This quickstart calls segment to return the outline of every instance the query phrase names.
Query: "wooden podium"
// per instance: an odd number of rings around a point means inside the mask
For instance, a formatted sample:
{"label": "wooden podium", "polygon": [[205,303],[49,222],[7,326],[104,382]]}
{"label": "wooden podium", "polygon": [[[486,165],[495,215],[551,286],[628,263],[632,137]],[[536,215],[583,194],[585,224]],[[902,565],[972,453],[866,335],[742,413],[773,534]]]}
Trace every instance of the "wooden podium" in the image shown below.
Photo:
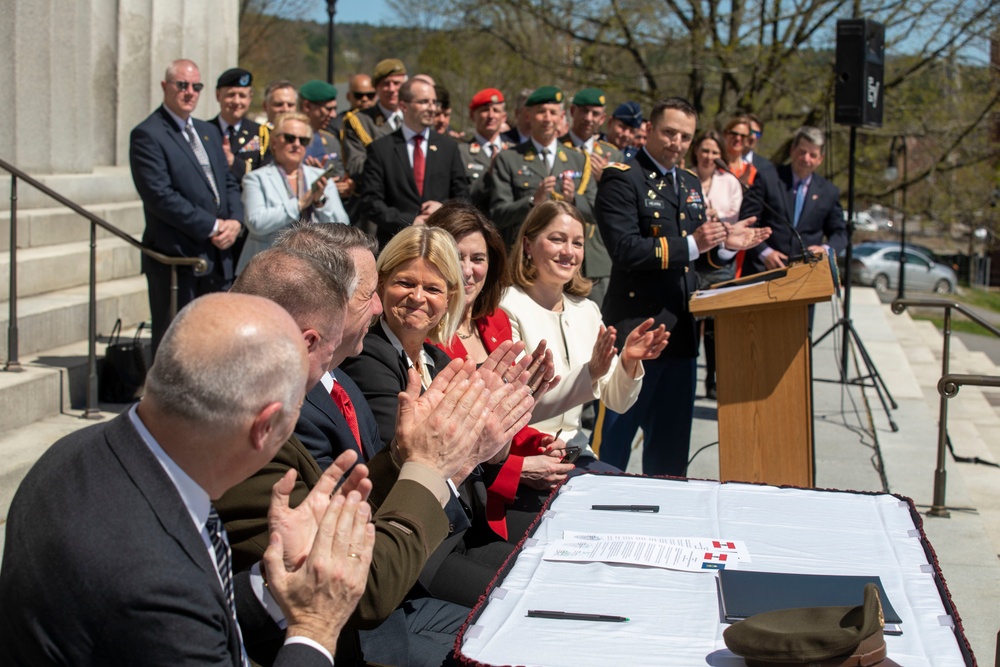
{"label": "wooden podium", "polygon": [[814,485],[810,343],[808,336],[808,305],[829,299],[835,290],[828,258],[823,256],[811,263],[803,263],[721,284],[695,294],[690,300],[690,310],[695,316],[714,316],[716,347],[720,480],[753,482],[810,487]]}

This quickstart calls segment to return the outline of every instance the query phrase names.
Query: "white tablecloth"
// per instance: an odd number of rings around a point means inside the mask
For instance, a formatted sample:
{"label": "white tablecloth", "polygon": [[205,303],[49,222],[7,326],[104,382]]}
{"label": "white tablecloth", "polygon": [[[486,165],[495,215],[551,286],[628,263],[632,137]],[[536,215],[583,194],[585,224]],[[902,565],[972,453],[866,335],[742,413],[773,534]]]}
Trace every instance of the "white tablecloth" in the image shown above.
{"label": "white tablecloth", "polygon": [[[549,562],[541,559],[545,544],[561,537],[564,530],[685,537],[725,538],[745,541],[753,561],[740,569],[796,573],[878,575],[902,622],[903,635],[886,637],[889,657],[905,667],[943,667],[965,665],[951,619],[947,614],[908,505],[896,497],[699,481],[675,481],[636,477],[583,475],[567,483],[477,620],[465,633],[462,654],[487,665],[563,666],[598,665],[667,665],[739,667],[745,663],[725,648],[715,573],[686,572],[600,563]],[[529,608],[627,616],[628,624],[526,618]],[[591,504],[659,504],[658,514],[592,511]]]}

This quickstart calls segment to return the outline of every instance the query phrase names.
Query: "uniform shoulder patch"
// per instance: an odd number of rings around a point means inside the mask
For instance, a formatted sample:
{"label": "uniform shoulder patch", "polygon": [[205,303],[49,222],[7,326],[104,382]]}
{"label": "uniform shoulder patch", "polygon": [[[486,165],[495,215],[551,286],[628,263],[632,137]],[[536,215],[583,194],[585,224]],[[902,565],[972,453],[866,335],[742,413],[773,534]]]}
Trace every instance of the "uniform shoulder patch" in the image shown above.
{"label": "uniform shoulder patch", "polygon": [[604,169],[614,169],[622,171],[626,171],[630,169],[630,165],[620,162],[611,162],[606,165]]}

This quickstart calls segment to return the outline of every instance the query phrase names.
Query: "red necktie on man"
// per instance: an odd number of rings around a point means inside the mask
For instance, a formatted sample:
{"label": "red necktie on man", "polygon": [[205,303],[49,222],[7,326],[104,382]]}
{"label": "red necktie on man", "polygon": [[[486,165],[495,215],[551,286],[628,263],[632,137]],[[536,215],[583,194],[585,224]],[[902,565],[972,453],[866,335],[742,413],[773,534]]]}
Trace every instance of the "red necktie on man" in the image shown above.
{"label": "red necktie on man", "polygon": [[361,459],[364,460],[364,454],[360,436],[359,427],[356,412],[352,402],[347,392],[340,383],[334,382],[330,394],[332,399],[344,417],[355,439]]}
{"label": "red necktie on man", "polygon": [[423,196],[425,169],[425,156],[421,147],[421,143],[424,137],[418,134],[413,137],[414,144],[413,159],[413,169],[414,177],[418,193],[421,197]]}

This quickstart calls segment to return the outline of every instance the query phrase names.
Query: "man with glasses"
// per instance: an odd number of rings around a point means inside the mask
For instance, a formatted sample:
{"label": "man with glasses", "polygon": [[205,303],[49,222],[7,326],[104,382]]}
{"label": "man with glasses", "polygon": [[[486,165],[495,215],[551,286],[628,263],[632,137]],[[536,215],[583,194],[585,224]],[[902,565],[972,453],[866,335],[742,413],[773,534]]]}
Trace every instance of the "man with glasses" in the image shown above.
{"label": "man with glasses", "polygon": [[356,75],[349,80],[349,90],[347,94],[347,99],[351,106],[351,111],[369,109],[375,105],[376,91],[372,83],[371,77],[366,74],[362,73]]}
{"label": "man with glasses", "polygon": [[[130,139],[130,164],[134,184],[143,202],[145,225],[142,243],[167,256],[200,257],[207,262],[208,271],[196,274],[191,267],[177,267],[177,309],[206,293],[229,290],[234,276],[235,259],[233,246],[242,231],[243,210],[239,184],[229,169],[218,130],[209,123],[191,118],[204,86],[197,65],[189,60],[176,60],[168,67],[162,83],[163,104],[133,130]],[[143,254],[142,270],[146,274],[152,323],[152,345],[154,354],[170,322],[171,268]]]}
{"label": "man with glasses", "polygon": [[400,88],[407,79],[406,68],[402,61],[395,59],[385,59],[377,64],[373,73],[372,80],[377,93],[377,103],[367,108],[354,110],[345,115],[343,122],[343,143],[346,155],[345,164],[348,172],[352,178],[359,182],[364,169],[368,146],[377,139],[393,132],[403,125],[402,114],[399,108]]}
{"label": "man with glasses", "polygon": [[403,114],[403,125],[392,133],[375,141],[369,148],[361,188],[362,215],[375,224],[379,243],[382,247],[399,231],[412,224],[423,224],[427,217],[449,199],[468,197],[468,183],[457,142],[451,138],[433,131],[437,102],[435,88],[421,79],[415,78],[403,84],[399,91],[400,108]]}
{"label": "man with glasses", "polygon": [[[844,249],[848,241],[846,223],[839,200],[840,193],[838,188],[815,172],[823,162],[825,138],[821,129],[805,126],[794,133],[790,150],[790,163],[760,172],[743,200],[740,217],[757,216],[761,227],[769,227],[773,232],[767,243],[747,253],[745,274],[787,266],[790,258],[801,254],[806,250],[813,252],[823,251],[831,255]],[[800,247],[799,238],[806,247]]]}
{"label": "man with glasses", "polygon": [[774,165],[766,158],[757,152],[758,143],[762,137],[764,125],[757,114],[749,113],[745,116],[749,120],[750,130],[750,135],[744,145],[744,159],[755,166],[758,171],[768,168],[774,168]]}

